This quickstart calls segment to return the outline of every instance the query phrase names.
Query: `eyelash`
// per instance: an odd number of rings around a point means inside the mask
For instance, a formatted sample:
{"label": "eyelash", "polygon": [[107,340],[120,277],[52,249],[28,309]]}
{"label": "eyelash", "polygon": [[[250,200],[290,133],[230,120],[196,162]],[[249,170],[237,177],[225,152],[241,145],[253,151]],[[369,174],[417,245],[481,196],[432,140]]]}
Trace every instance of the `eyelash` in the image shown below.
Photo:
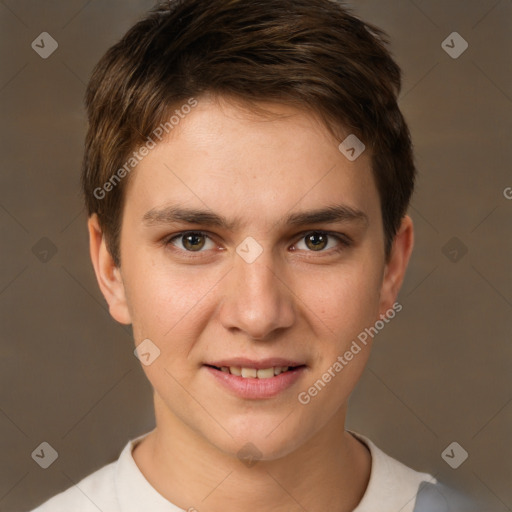
{"label": "eyelash", "polygon": [[[320,230],[313,230],[300,233],[300,235],[296,243],[304,239],[307,235],[314,234],[326,235],[329,237],[335,238],[339,243],[338,247],[325,251],[326,250],[314,251],[306,251],[311,253],[328,254],[338,253],[352,246],[353,242],[347,235]],[[165,247],[171,248],[171,250],[176,251],[190,258],[196,258],[206,251],[189,251],[177,248],[173,246],[172,241],[176,240],[189,234],[193,234],[200,235],[212,240],[212,238],[206,232],[198,230],[197,231],[192,230],[188,231],[184,231],[166,238],[162,242]]]}

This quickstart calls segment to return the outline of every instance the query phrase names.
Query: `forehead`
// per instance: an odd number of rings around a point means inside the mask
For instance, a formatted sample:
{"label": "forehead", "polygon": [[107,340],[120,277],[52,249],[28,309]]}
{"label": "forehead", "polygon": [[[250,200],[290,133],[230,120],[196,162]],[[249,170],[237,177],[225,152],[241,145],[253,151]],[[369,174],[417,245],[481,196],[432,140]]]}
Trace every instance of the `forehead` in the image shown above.
{"label": "forehead", "polygon": [[236,215],[239,221],[255,221],[254,217],[274,223],[294,209],[315,208],[342,203],[349,208],[366,212],[368,217],[378,214],[378,196],[372,175],[370,155],[366,151],[354,161],[349,161],[338,149],[339,143],[320,120],[310,112],[286,105],[272,103],[260,104],[268,114],[262,115],[229,101],[202,99],[186,114],[175,117],[173,127],[168,137],[160,142],[140,161],[132,175],[125,197],[128,209],[135,210],[141,218],[150,210],[170,204],[180,204],[218,212],[229,220]]}

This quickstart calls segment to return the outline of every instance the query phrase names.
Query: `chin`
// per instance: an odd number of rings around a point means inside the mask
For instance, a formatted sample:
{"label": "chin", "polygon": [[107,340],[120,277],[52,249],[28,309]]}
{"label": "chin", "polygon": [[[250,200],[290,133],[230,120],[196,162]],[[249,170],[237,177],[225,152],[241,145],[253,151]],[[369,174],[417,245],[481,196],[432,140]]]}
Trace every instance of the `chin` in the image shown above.
{"label": "chin", "polygon": [[300,446],[301,442],[309,437],[304,430],[304,425],[300,426],[291,417],[285,420],[287,414],[282,414],[258,420],[257,415],[246,415],[235,422],[224,423],[226,429],[233,437],[229,437],[223,430],[221,435],[212,436],[212,430],[208,430],[207,438],[209,442],[225,453],[237,458],[252,457],[259,460],[276,460],[286,456]]}

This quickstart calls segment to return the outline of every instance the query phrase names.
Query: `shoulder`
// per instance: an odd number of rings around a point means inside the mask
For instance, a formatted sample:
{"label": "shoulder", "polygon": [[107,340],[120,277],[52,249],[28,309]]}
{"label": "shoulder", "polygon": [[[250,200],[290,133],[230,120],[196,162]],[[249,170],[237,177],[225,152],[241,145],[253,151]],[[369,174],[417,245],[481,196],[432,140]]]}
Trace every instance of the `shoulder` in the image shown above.
{"label": "shoulder", "polygon": [[437,483],[433,475],[416,471],[388,455],[374,444],[370,439],[358,433],[350,431],[353,436],[366,445],[371,454],[372,461],[370,477],[366,491],[355,512],[373,512],[377,510],[384,512],[394,512],[398,509],[402,512],[413,512],[415,499],[422,482]]}
{"label": "shoulder", "polygon": [[466,495],[459,491],[439,482],[435,484],[423,482],[419,488],[415,504],[414,512],[476,512],[480,510],[477,503],[473,501]]}
{"label": "shoulder", "polygon": [[74,512],[98,512],[98,510],[103,510],[111,512],[116,512],[120,509],[117,500],[115,490],[115,479],[116,461],[105,466],[84,478],[77,483],[61,493],[54,496],[36,508],[31,512],[69,512],[71,509]]}
{"label": "shoulder", "polygon": [[395,512],[399,510],[403,512],[474,512],[472,504],[467,497],[437,481],[431,474],[417,471],[409,467],[385,453],[366,437],[350,430],[350,433],[368,447],[372,457],[372,464],[370,478],[365,494],[354,512],[373,512],[377,509],[381,512]]}

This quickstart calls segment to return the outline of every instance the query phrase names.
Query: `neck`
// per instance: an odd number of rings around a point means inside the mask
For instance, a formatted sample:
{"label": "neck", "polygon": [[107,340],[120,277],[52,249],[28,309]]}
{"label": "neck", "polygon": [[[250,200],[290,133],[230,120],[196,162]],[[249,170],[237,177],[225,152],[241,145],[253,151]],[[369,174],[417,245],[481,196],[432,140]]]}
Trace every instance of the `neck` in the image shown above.
{"label": "neck", "polygon": [[163,412],[155,399],[157,428],[139,443],[133,452],[135,462],[151,485],[170,502],[185,510],[216,511],[232,512],[242,510],[259,510],[267,512],[288,512],[299,511],[318,512],[328,510],[340,512],[351,512],[361,500],[368,483],[371,465],[371,457],[367,448],[344,429],[346,407],[342,409],[310,439],[288,455],[274,460],[261,460],[253,465],[245,465],[234,455],[221,451],[174,416]]}

